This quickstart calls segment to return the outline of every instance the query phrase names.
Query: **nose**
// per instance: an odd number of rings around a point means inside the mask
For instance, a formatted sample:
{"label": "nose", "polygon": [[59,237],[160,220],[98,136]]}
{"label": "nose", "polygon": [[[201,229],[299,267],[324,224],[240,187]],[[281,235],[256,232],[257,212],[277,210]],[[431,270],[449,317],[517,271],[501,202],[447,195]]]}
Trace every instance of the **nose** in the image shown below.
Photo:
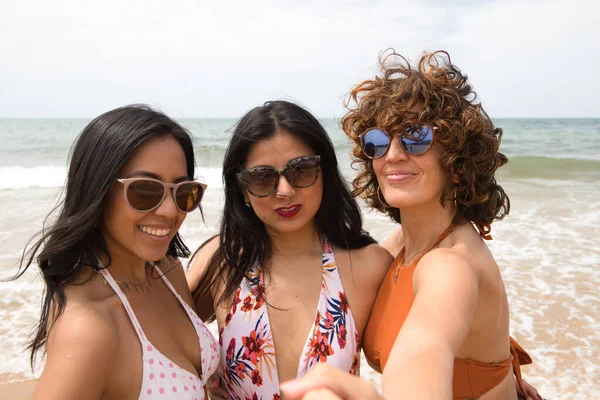
{"label": "nose", "polygon": [[164,199],[157,209],[154,210],[155,213],[168,219],[172,219],[176,217],[179,211],[175,203],[173,190],[169,189]]}
{"label": "nose", "polygon": [[397,135],[395,135],[391,138],[390,147],[386,155],[386,161],[391,162],[404,161],[408,159],[408,155],[401,145],[400,140],[402,139]]}
{"label": "nose", "polygon": [[278,197],[286,197],[291,199],[296,193],[296,189],[291,185],[283,174],[281,174],[279,178],[279,181],[276,193],[277,198]]}

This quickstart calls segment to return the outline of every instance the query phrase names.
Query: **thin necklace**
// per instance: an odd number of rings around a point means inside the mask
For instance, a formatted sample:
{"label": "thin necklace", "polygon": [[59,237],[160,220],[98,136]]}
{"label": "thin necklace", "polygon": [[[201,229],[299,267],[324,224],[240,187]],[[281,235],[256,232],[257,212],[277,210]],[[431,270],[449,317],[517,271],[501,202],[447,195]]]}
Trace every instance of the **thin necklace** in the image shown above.
{"label": "thin necklace", "polygon": [[[415,257],[422,253],[426,253],[430,251],[437,246],[456,229],[453,221],[445,231],[440,234],[429,248],[424,248],[427,250],[422,250],[414,254],[410,258],[410,260],[414,260],[412,262],[420,260],[422,257]],[[404,245],[399,255],[400,257],[396,266],[394,276],[394,283],[396,283],[400,269],[400,268],[405,266],[405,247]]]}
{"label": "thin necklace", "polygon": [[[145,267],[146,278],[144,282],[140,283],[132,281],[122,281],[118,280],[113,277],[113,279],[120,287],[125,288],[129,290],[134,290],[137,292],[146,293],[150,292],[151,288],[151,281],[150,279],[151,275],[152,265],[146,262]],[[102,277],[105,285],[107,284],[106,278]]]}

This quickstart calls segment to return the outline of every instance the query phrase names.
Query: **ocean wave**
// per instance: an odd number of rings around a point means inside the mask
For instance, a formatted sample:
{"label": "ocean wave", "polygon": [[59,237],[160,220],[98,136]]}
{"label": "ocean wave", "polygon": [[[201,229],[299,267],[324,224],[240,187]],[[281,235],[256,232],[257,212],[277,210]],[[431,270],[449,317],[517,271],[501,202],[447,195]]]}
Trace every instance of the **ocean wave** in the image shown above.
{"label": "ocean wave", "polygon": [[600,160],[541,156],[515,156],[509,158],[508,164],[499,170],[500,175],[507,174],[512,178],[535,178],[557,180],[580,180],[587,181],[600,179]]}
{"label": "ocean wave", "polygon": [[[60,188],[65,184],[67,176],[67,168],[53,165],[41,165],[43,166],[29,167],[16,166],[4,167],[0,167],[0,190],[40,188]],[[222,168],[218,167],[204,167],[198,166],[196,170],[197,179],[202,182],[206,183],[210,189],[218,189],[223,187],[222,182]]]}
{"label": "ocean wave", "polygon": [[[525,178],[534,178],[542,180],[560,180],[582,181],[586,182],[600,180],[600,160],[589,160],[570,158],[539,156],[516,156],[509,158],[509,163],[498,171],[501,176],[520,179]],[[42,165],[33,167],[13,166],[0,166],[0,190],[38,188],[61,188],[66,181],[67,173],[67,168],[63,166],[49,165]],[[223,189],[221,159],[217,157],[210,159],[199,157],[201,164],[196,167],[196,175],[199,180],[204,182],[212,189]],[[339,160],[341,168],[350,179],[354,178],[355,172],[349,168],[349,161],[347,156],[340,154]]]}
{"label": "ocean wave", "polygon": [[62,187],[65,182],[67,174],[66,167],[47,165],[46,166],[26,167],[18,166],[4,167],[0,167],[0,190],[13,189],[40,188],[45,188]]}

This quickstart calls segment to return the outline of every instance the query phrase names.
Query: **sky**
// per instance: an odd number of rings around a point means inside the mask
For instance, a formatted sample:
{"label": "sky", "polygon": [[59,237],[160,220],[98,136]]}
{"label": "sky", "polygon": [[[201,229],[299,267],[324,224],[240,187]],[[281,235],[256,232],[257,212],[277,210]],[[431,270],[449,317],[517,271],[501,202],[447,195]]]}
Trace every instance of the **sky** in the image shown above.
{"label": "sky", "polygon": [[377,73],[378,55],[389,47],[415,62],[423,51],[447,50],[458,67],[467,74],[485,109],[494,118],[600,117],[600,43],[600,2],[589,0],[452,1],[432,0],[393,0],[371,1],[312,0],[280,1],[121,0],[85,1],[0,0],[0,118],[90,118],[110,109],[130,103],[148,103],[177,118],[234,118],[270,99],[287,99],[300,103],[321,118],[340,118],[344,113],[343,101],[351,87]]}

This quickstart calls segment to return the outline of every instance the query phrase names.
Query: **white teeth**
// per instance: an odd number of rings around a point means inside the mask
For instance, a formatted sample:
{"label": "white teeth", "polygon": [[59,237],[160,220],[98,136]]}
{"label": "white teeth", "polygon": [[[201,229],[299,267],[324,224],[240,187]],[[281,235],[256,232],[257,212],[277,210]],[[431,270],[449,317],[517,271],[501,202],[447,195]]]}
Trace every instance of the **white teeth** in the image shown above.
{"label": "white teeth", "polygon": [[143,232],[154,236],[161,237],[167,236],[170,232],[170,228],[160,229],[152,228],[141,225],[137,228]]}

